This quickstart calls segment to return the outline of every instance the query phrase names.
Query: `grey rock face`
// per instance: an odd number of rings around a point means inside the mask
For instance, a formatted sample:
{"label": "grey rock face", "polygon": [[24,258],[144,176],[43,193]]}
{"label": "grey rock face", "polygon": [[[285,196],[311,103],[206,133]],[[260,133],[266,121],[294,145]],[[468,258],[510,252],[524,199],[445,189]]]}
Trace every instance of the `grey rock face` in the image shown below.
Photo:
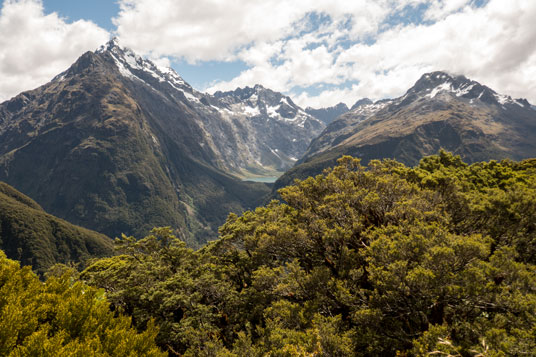
{"label": "grey rock face", "polygon": [[334,106],[325,108],[315,109],[311,107],[307,107],[305,110],[308,114],[312,115],[326,124],[330,123],[338,117],[343,114],[349,111],[349,109],[346,104],[340,103]]}
{"label": "grey rock face", "polygon": [[216,109],[223,120],[232,123],[237,151],[245,153],[236,167],[249,173],[258,174],[273,171],[284,171],[290,168],[304,153],[312,139],[318,135],[326,126],[319,120],[307,113],[288,97],[256,84],[253,88],[248,87],[226,92],[216,92],[213,97],[208,99],[212,107]]}
{"label": "grey rock face", "polygon": [[356,102],[350,109],[351,110],[353,110],[363,105],[366,105],[373,104],[373,103],[370,99],[366,98],[364,98],[357,101]]}

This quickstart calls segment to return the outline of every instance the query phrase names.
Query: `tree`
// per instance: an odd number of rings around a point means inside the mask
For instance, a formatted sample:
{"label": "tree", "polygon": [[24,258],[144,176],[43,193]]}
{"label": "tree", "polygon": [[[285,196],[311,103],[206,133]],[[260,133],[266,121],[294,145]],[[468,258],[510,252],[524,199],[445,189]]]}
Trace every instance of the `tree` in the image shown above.
{"label": "tree", "polygon": [[131,327],[131,319],[123,316],[114,316],[109,307],[104,291],[89,286],[76,280],[72,274],[66,273],[59,277],[50,277],[43,284],[28,266],[20,269],[18,262],[7,259],[4,253],[0,251],[0,355],[8,356],[26,356],[30,355],[49,356],[91,355],[98,356],[164,356],[154,342],[157,331],[153,323],[149,323],[146,330],[140,334]]}
{"label": "tree", "polygon": [[364,168],[356,158],[342,157],[335,168],[280,190],[283,202],[275,201],[239,216],[231,214],[220,230],[220,238],[197,251],[190,250],[166,228],[155,229],[151,235],[138,241],[132,237],[124,237],[115,243],[121,255],[97,261],[81,274],[88,283],[107,289],[113,307],[132,315],[137,326],[142,328],[151,317],[162,327],[156,340],[171,353],[204,356],[316,356],[425,355],[429,353],[460,355],[519,355],[533,352],[536,327],[536,274],[532,244],[535,232],[536,161],[465,164],[456,156],[443,152],[436,156],[425,158],[417,168],[409,168],[392,160],[372,161]]}

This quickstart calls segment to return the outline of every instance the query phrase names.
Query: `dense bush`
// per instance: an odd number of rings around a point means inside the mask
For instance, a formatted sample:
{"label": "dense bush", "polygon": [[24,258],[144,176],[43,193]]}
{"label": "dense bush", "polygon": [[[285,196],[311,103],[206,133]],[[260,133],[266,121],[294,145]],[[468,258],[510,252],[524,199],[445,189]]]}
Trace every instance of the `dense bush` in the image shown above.
{"label": "dense bush", "polygon": [[443,153],[423,159],[417,168],[409,168],[394,161],[373,161],[365,168],[352,157],[343,157],[335,168],[281,190],[282,203],[276,201],[239,216],[231,214],[220,230],[220,239],[197,251],[190,250],[166,228],[155,229],[152,235],[139,240],[126,236],[116,242],[120,255],[96,261],[82,273],[82,278],[92,285],[104,288],[114,308],[132,315],[135,324],[142,329],[153,317],[161,328],[156,341],[172,354],[192,356],[344,356],[415,355],[492,356],[532,354],[536,349],[536,247],[536,160],[480,163],[469,166],[450,154]]}
{"label": "dense bush", "polygon": [[29,267],[20,268],[18,262],[7,259],[4,253],[0,251],[0,355],[5,356],[159,356],[166,355],[159,350],[154,341],[157,330],[150,320],[145,332],[139,334],[131,326],[131,318],[122,316],[116,317],[111,312],[104,292],[75,280],[72,274],[66,273],[59,277],[51,277],[42,283]]}

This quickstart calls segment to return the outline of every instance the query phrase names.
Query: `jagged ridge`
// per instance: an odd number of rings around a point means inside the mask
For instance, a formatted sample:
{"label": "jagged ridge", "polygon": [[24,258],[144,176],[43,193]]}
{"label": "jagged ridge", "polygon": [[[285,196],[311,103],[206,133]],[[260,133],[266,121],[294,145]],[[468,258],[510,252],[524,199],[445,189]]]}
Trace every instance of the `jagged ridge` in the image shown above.
{"label": "jagged ridge", "polygon": [[393,158],[413,166],[424,156],[434,154],[442,147],[462,156],[464,160],[471,163],[484,160],[509,158],[517,160],[536,156],[536,113],[526,99],[514,99],[509,96],[500,94],[486,86],[460,75],[453,75],[439,71],[425,74],[401,97],[379,101],[372,104],[368,102],[361,103],[329,125],[320,136],[313,141],[302,159],[276,183],[275,188],[280,187],[292,182],[294,178],[301,178],[321,172],[323,168],[334,164],[337,157],[347,154],[362,158],[365,163],[372,159]]}

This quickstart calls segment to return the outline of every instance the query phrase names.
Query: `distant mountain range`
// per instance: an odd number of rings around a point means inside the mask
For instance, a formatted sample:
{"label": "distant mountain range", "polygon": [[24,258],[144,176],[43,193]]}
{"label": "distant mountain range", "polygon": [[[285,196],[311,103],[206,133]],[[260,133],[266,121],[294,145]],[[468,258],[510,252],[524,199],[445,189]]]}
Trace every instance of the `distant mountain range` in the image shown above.
{"label": "distant mountain range", "polygon": [[270,190],[266,184],[241,181],[240,177],[275,174],[289,168],[305,151],[310,141],[324,129],[325,125],[298,107],[287,97],[259,86],[211,96],[196,91],[173,70],[159,67],[112,40],[96,51],[85,53],[67,70],[42,87],[21,94],[0,105],[0,178],[33,198],[48,211],[72,222],[104,233],[112,237],[123,233],[141,236],[154,226],[170,225],[178,229],[181,237],[194,245],[215,237],[217,228],[229,213],[255,207]]}
{"label": "distant mountain range", "polygon": [[325,108],[315,109],[311,107],[307,107],[305,110],[308,114],[312,115],[326,124],[330,123],[338,117],[343,114],[350,110],[347,105],[343,103],[340,103],[334,106]]}
{"label": "distant mountain range", "polygon": [[320,120],[326,124],[330,124],[332,122],[337,118],[342,115],[361,106],[365,105],[374,104],[371,100],[367,98],[362,98],[354,103],[350,109],[345,103],[340,103],[334,106],[324,108],[320,108],[316,109],[311,107],[308,107],[304,110],[309,114]]}
{"label": "distant mountain range", "polygon": [[205,99],[220,112],[222,118],[234,122],[233,130],[234,136],[221,137],[219,141],[237,145],[231,149],[225,160],[231,162],[240,157],[243,161],[228,169],[232,170],[238,166],[240,170],[255,174],[262,174],[267,168],[276,171],[284,171],[292,167],[299,158],[303,155],[309,144],[325,127],[324,123],[308,113],[294,103],[289,97],[265,88],[260,85],[256,85],[252,88],[248,87],[226,92],[216,92],[213,97],[205,95]]}
{"label": "distant mountain range", "polygon": [[344,154],[360,157],[364,162],[378,158],[394,158],[410,165],[416,164],[424,155],[435,154],[441,147],[460,155],[467,162],[492,159],[536,157],[536,111],[526,100],[510,98],[467,78],[440,72],[425,74],[403,97],[373,102],[366,98],[358,100],[350,109],[343,102],[330,108],[302,109],[287,96],[258,85],[212,95],[196,91],[172,69],[159,67],[112,40],[94,52],[86,52],[70,68],[39,88],[22,93],[0,105],[0,179],[36,200],[46,211],[73,223],[114,237],[122,234],[144,236],[153,226],[172,226],[180,237],[196,247],[217,236],[217,229],[229,212],[240,212],[260,205],[272,192],[272,185],[244,180],[284,174],[275,184],[276,188],[300,178],[319,173]]}
{"label": "distant mountain range", "polygon": [[296,178],[302,178],[320,173],[323,169],[334,164],[337,158],[343,155],[351,155],[360,158],[365,163],[372,159],[392,158],[409,165],[415,165],[424,156],[437,153],[439,149],[443,148],[461,156],[463,160],[469,163],[492,159],[499,160],[507,158],[518,160],[536,156],[536,110],[526,99],[515,99],[498,93],[486,86],[460,75],[453,75],[443,72],[434,72],[423,75],[402,97],[390,100],[384,100],[373,103],[365,100],[335,120],[312,142],[307,151],[294,168],[290,170],[276,182],[275,188],[281,187],[292,182]]}

